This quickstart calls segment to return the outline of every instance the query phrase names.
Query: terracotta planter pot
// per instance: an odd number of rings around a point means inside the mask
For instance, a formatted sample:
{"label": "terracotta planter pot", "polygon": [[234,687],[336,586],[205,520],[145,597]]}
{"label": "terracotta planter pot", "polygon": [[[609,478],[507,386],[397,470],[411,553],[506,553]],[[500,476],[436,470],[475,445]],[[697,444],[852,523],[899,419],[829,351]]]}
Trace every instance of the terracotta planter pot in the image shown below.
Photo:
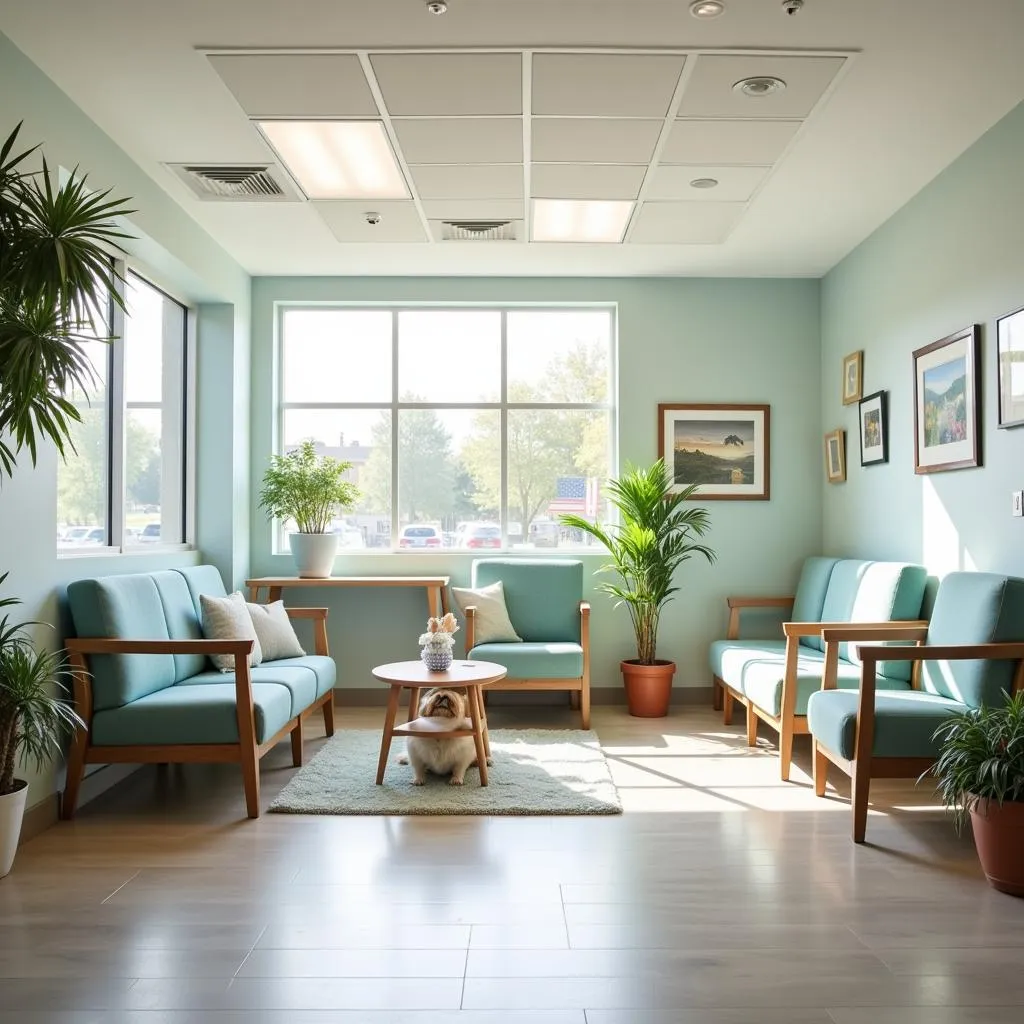
{"label": "terracotta planter pot", "polygon": [[673,678],[676,667],[673,661],[659,661],[652,665],[644,665],[631,661],[622,661],[621,666],[626,694],[628,709],[630,716],[648,718],[665,717],[669,709]]}
{"label": "terracotta planter pot", "polygon": [[981,865],[991,885],[998,890],[1012,895],[1024,897],[1024,803],[1005,803],[1001,806],[994,802],[980,803],[971,813],[974,838]]}

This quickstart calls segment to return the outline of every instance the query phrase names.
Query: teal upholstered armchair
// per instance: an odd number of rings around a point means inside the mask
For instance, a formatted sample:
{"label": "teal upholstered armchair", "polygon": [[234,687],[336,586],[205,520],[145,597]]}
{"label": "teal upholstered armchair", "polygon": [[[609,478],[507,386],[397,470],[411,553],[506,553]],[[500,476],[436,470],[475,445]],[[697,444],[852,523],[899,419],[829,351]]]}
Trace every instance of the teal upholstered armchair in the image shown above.
{"label": "teal upholstered armchair", "polygon": [[569,691],[572,706],[581,710],[582,728],[590,728],[590,700],[589,604],[583,601],[583,565],[577,560],[479,559],[472,565],[472,586],[477,589],[501,581],[510,621],[523,642],[476,644],[474,638],[474,608],[464,608],[467,656],[501,664],[508,670],[506,679],[486,689]]}
{"label": "teal upholstered armchair", "polygon": [[[822,634],[826,646],[823,688],[809,697],[806,718],[814,747],[814,780],[816,795],[825,796],[828,765],[833,764],[853,779],[853,841],[864,842],[871,778],[915,778],[928,770],[938,758],[939,746],[933,733],[952,714],[969,708],[998,705],[1024,683],[1024,580],[991,573],[956,572],[941,581],[928,628],[855,626],[825,629]],[[845,646],[857,646],[861,667],[859,690],[836,689],[836,665]],[[918,665],[911,690],[881,689],[877,680],[893,665]],[[918,646],[898,647],[871,645],[871,641],[915,641]]]}

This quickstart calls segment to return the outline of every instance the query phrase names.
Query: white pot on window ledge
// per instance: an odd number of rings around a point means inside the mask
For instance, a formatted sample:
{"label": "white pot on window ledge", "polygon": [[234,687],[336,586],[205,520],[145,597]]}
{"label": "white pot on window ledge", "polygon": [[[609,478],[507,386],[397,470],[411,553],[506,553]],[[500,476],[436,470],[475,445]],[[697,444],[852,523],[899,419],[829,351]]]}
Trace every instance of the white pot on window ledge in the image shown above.
{"label": "white pot on window ledge", "polygon": [[297,568],[297,573],[300,578],[327,578],[331,576],[339,540],[338,535],[333,533],[308,534],[293,533],[289,535],[290,548]]}

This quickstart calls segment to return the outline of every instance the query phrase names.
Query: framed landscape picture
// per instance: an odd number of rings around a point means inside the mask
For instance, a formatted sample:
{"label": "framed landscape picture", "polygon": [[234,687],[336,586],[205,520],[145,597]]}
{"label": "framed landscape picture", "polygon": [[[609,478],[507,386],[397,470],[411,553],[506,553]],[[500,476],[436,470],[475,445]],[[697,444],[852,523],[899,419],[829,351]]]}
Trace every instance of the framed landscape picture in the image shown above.
{"label": "framed landscape picture", "polygon": [[997,319],[996,323],[998,382],[997,390],[999,405],[998,425],[1002,428],[1024,426],[1024,307]]}
{"label": "framed landscape picture", "polygon": [[915,472],[919,474],[980,466],[980,388],[976,369],[979,356],[980,328],[976,324],[913,352],[914,382]]}
{"label": "framed landscape picture", "polygon": [[831,483],[837,483],[846,481],[845,432],[840,428],[825,435],[824,446],[827,480]]}
{"label": "framed landscape picture", "polygon": [[770,496],[770,406],[765,404],[659,404],[658,409],[659,451],[669,470],[675,491],[696,483],[701,500],[768,500]]}
{"label": "framed landscape picture", "polygon": [[888,440],[887,394],[884,390],[862,398],[859,404],[859,423],[861,462],[862,466],[889,462]]}
{"label": "framed landscape picture", "polygon": [[863,351],[857,351],[846,356],[843,361],[843,372],[842,401],[844,405],[854,404],[859,401],[862,396],[863,386],[862,380],[863,372]]}

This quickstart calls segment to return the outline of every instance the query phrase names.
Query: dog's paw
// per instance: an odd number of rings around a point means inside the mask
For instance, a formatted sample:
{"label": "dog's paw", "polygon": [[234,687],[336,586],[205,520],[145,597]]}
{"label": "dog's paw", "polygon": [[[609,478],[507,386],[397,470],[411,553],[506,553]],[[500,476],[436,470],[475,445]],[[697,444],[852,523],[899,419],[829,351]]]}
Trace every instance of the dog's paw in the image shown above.
{"label": "dog's paw", "polygon": [[424,778],[414,778],[411,782],[412,785],[417,786],[424,786]]}
{"label": "dog's paw", "polygon": [[454,786],[462,786],[464,783],[464,778],[460,777],[456,777],[453,775],[449,781],[449,785]]}
{"label": "dog's paw", "polygon": [[397,763],[401,765],[406,765],[410,764],[408,754],[404,753],[399,755],[397,759]]}

